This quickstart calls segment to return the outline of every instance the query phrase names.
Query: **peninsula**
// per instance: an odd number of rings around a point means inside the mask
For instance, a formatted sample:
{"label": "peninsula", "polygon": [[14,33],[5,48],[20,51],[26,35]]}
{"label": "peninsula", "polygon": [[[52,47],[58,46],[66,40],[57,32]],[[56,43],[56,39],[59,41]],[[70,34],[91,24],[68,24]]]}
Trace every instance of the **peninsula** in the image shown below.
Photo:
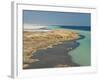
{"label": "peninsula", "polygon": [[62,44],[63,42],[72,40],[76,40],[80,38],[79,34],[76,32],[69,30],[65,30],[61,29],[63,30],[57,30],[43,31],[24,31],[24,40],[23,44],[24,46],[23,61],[23,66],[24,68],[28,66],[28,64],[38,61],[40,60],[36,59],[32,59],[32,55],[39,50],[41,50],[49,48],[53,48],[54,45]]}

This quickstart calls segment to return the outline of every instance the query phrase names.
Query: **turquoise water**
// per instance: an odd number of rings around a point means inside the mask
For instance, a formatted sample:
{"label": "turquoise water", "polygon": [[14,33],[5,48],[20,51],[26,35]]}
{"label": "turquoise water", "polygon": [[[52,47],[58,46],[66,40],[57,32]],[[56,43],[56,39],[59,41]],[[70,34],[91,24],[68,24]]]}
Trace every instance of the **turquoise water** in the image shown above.
{"label": "turquoise water", "polygon": [[[72,61],[82,66],[90,66],[91,64],[91,49],[90,51],[91,47],[91,43],[90,45],[91,41],[90,43],[91,39],[91,35],[90,31],[82,30],[73,29],[69,29],[67,30],[72,30],[78,32],[79,34],[84,36],[84,38],[76,41],[80,44],[76,49],[75,49],[69,52],[69,55],[73,56],[72,57]],[[49,29],[57,29],[61,28],[58,26],[54,26],[56,27],[49,27]],[[65,28],[64,27],[64,29],[65,29]],[[66,29],[67,29],[67,28],[66,27]]]}
{"label": "turquoise water", "polygon": [[69,52],[69,53],[72,57],[72,59],[74,62],[84,66],[90,66],[91,64],[91,53],[90,55],[91,51],[90,53],[91,49],[90,51],[91,45],[90,47],[91,43],[90,45],[90,38],[91,40],[90,35],[90,31],[87,31],[75,30],[76,31],[80,34],[85,36],[85,38],[78,40],[76,41],[80,43],[80,46],[75,49],[74,50]]}

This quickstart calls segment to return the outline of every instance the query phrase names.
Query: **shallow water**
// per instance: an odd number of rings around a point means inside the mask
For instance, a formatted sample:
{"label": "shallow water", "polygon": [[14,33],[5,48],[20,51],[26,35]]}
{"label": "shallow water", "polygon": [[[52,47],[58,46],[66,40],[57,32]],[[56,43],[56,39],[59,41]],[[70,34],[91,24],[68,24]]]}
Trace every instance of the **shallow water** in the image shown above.
{"label": "shallow water", "polygon": [[84,38],[76,41],[80,43],[80,46],[79,46],[75,49],[69,52],[69,53],[72,57],[72,60],[77,63],[84,66],[90,66],[91,62],[91,52],[90,47],[91,49],[90,39],[91,39],[90,35],[90,31],[74,30],[76,31],[81,35],[85,36],[84,37]]}
{"label": "shallow water", "polygon": [[[73,29],[69,29],[69,26],[68,28],[66,27],[62,29],[66,29],[78,32],[80,35],[81,35],[85,37],[82,39],[77,40],[77,41],[80,45],[75,49],[69,52],[69,55],[73,56],[72,57],[72,61],[82,66],[90,66],[91,64],[91,37],[90,28],[89,27],[87,28],[85,26],[85,29],[82,27],[82,29],[81,29],[81,27],[79,27],[80,29],[77,28],[77,29],[74,27],[71,28]],[[51,26],[48,28],[53,29],[59,29],[62,28],[58,26],[54,27]],[[89,28],[89,31],[88,29]],[[83,29],[84,29],[84,30],[82,30]]]}

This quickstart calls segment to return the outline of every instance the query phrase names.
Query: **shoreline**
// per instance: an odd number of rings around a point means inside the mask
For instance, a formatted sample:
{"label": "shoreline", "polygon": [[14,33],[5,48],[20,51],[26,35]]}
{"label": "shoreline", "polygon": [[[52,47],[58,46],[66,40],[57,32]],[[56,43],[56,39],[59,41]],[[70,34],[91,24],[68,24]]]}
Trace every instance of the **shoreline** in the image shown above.
{"label": "shoreline", "polygon": [[80,38],[79,34],[73,31],[67,30],[50,30],[52,31],[47,32],[49,31],[45,32],[32,32],[24,31],[24,56],[23,54],[24,58],[23,60],[24,67],[27,67],[29,63],[30,64],[34,62],[38,62],[40,60],[36,59],[32,59],[31,57],[33,56],[32,53],[35,53],[40,50],[47,50],[48,48],[52,48],[53,50],[54,46],[58,46],[59,45],[64,43],[62,42],[76,40]]}
{"label": "shoreline", "polygon": [[31,63],[26,67],[22,68],[25,69],[32,69],[47,68],[52,68],[67,67],[71,67],[75,66],[73,67],[81,66],[73,61],[72,62],[72,58],[70,54],[68,53],[78,47],[80,44],[78,43],[74,40],[75,41],[66,41],[61,44],[55,45],[54,44],[53,48],[49,48],[42,50],[38,50],[37,52],[33,53],[31,58],[35,60],[35,61]]}

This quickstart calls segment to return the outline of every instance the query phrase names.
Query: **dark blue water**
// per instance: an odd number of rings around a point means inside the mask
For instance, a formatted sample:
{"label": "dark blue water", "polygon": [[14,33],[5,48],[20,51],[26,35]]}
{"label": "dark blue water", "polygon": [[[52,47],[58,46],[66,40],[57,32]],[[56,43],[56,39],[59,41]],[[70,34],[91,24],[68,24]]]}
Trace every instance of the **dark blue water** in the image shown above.
{"label": "dark blue water", "polygon": [[77,30],[83,30],[90,31],[91,29],[91,27],[89,26],[59,26],[62,28],[72,29]]}
{"label": "dark blue water", "polygon": [[90,31],[91,29],[91,27],[89,26],[59,26],[55,25],[57,26],[48,26],[48,29],[68,29],[81,30]]}

